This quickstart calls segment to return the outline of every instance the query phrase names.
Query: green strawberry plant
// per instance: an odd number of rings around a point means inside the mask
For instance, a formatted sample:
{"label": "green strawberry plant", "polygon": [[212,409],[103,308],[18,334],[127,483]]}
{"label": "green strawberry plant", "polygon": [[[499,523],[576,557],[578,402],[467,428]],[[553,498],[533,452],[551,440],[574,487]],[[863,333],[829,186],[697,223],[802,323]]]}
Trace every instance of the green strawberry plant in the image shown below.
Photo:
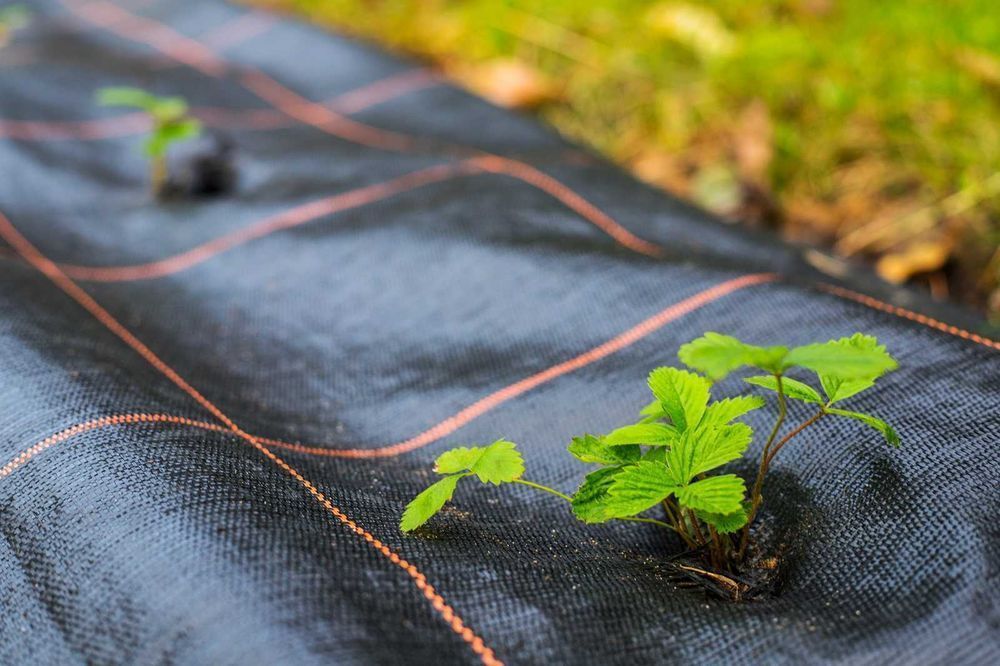
{"label": "green strawberry plant", "polygon": [[28,25],[31,21],[31,12],[21,4],[14,4],[0,7],[0,47],[4,46],[12,33]]}
{"label": "green strawberry plant", "polygon": [[[574,515],[586,524],[617,520],[650,523],[674,532],[689,550],[697,553],[714,572],[701,572],[716,578],[739,570],[746,559],[752,525],[763,501],[765,477],[777,453],[801,432],[828,417],[850,418],[877,430],[889,445],[898,447],[901,441],[893,428],[877,417],[835,406],[873,386],[877,379],[898,365],[874,337],[860,334],[847,338],[793,348],[751,346],[732,337],[711,332],[681,347],[677,356],[691,371],[668,367],[654,368],[647,380],[654,399],[641,410],[638,421],[601,436],[587,434],[573,439],[567,450],[582,463],[595,466],[572,496],[523,478],[525,467],[514,443],[501,439],[486,447],[457,448],[441,454],[433,469],[444,477],[419,494],[405,509],[400,527],[405,533],[417,529],[443,508],[462,478],[477,478],[485,484],[518,483],[556,496],[568,502]],[[774,394],[778,408],[774,423],[763,443],[751,488],[735,473],[720,473],[721,467],[743,456],[754,438],[751,427],[737,419],[765,405],[763,398],[751,394],[713,401],[712,383],[743,367],[759,372],[744,381]],[[784,433],[789,401],[803,402],[813,413]],[[788,375],[810,372],[817,378],[823,394],[811,385]]]}
{"label": "green strawberry plant", "polygon": [[162,193],[168,177],[167,154],[169,147],[175,143],[197,137],[201,131],[201,123],[189,115],[187,102],[179,97],[159,97],[141,89],[128,87],[106,87],[97,92],[97,101],[102,105],[135,108],[147,113],[153,123],[150,133],[144,144],[144,151],[150,160],[151,180],[151,188],[154,194]]}

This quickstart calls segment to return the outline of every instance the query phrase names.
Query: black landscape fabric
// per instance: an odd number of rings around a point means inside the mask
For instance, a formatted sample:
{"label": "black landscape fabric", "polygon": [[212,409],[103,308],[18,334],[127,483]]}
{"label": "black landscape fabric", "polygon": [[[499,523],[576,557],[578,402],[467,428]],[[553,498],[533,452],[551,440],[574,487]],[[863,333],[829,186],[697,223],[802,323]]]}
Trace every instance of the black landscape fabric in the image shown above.
{"label": "black landscape fabric", "polygon": [[[975,319],[880,285],[857,268],[841,281],[810,268],[800,250],[720,223],[635,181],[529,119],[489,106],[417,65],[295,21],[216,2],[66,0],[27,3],[34,17],[0,52],[0,664],[442,664],[997,663],[1000,659],[1000,465],[1000,344],[975,333]],[[433,458],[449,447],[506,437],[521,444],[531,478],[571,493],[588,470],[564,452],[571,436],[630,423],[646,400],[645,375],[655,365],[675,365],[678,346],[712,329],[758,344],[802,344],[863,331],[879,336],[901,366],[853,404],[896,424],[905,444],[895,451],[856,422],[822,422],[779,456],[765,502],[784,558],[781,594],[756,602],[730,604],[679,584],[666,559],[681,547],[654,527],[631,524],[584,526],[558,500],[521,487],[461,487],[452,506],[411,537],[397,529],[403,505],[430,481]],[[146,121],[130,111],[94,105],[97,88],[128,84],[187,98],[209,132],[230,140],[241,179],[230,196],[151,201],[141,143]],[[734,377],[716,385],[718,398],[743,390]],[[757,430],[768,427],[763,413],[748,420]]]}

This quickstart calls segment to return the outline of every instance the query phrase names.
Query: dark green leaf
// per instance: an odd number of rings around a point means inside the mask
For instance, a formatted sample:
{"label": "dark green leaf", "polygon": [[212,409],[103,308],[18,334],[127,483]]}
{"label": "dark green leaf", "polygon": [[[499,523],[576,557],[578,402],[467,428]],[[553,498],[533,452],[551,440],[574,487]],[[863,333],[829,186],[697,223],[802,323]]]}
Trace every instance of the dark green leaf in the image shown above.
{"label": "dark green leaf", "polygon": [[595,523],[606,522],[614,517],[608,508],[608,492],[616,475],[621,471],[621,467],[608,467],[594,472],[586,476],[585,479],[572,498],[572,509],[577,518],[587,523]]}

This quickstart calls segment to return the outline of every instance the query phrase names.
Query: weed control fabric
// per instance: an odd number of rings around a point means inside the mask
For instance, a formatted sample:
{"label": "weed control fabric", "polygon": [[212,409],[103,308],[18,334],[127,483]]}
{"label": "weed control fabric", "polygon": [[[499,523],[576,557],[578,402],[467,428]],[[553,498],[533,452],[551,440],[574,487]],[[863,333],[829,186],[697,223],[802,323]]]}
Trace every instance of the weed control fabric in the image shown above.
{"label": "weed control fabric", "polygon": [[[0,48],[0,660],[4,664],[441,664],[996,663],[1000,658],[1000,466],[1000,343],[978,333],[970,317],[883,287],[854,267],[841,281],[811,269],[797,249],[723,225],[634,181],[529,120],[462,93],[420,66],[291,20],[216,2],[56,0],[30,2],[31,21]],[[561,501],[521,487],[459,488],[452,505],[411,536],[399,531],[401,509],[432,480],[431,463],[443,449],[506,437],[519,443],[534,480],[571,494],[587,471],[564,453],[570,437],[634,421],[649,368],[677,364],[677,347],[709,330],[758,344],[799,344],[866,331],[885,343],[901,367],[849,407],[878,414],[898,428],[904,446],[891,451],[875,431],[835,419],[815,426],[781,454],[769,475],[764,521],[781,565],[779,594],[739,605],[719,600],[677,578],[669,561],[681,544],[650,524],[580,524]],[[95,90],[129,85],[186,99],[208,134],[173,151],[175,172],[206,141],[230,145],[240,181],[230,195],[151,200],[142,145],[149,123],[141,113],[94,104]],[[717,398],[743,390],[736,375],[715,386]],[[759,432],[770,424],[764,413],[747,420]]]}

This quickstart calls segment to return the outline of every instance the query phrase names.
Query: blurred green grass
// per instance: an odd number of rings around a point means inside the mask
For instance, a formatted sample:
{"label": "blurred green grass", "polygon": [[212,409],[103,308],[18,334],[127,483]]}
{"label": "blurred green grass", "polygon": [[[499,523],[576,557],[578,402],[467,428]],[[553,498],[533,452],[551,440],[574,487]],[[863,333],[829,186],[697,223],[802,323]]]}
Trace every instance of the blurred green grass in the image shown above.
{"label": "blurred green grass", "polygon": [[512,106],[530,106],[567,135],[592,146],[652,182],[738,221],[780,228],[787,238],[829,247],[841,255],[870,256],[885,278],[925,283],[935,294],[983,307],[1000,320],[1000,16],[995,0],[882,0],[721,1],[701,3],[553,0],[544,3],[513,0],[279,0],[267,4],[301,12],[313,19],[432,60],[472,88]]}

